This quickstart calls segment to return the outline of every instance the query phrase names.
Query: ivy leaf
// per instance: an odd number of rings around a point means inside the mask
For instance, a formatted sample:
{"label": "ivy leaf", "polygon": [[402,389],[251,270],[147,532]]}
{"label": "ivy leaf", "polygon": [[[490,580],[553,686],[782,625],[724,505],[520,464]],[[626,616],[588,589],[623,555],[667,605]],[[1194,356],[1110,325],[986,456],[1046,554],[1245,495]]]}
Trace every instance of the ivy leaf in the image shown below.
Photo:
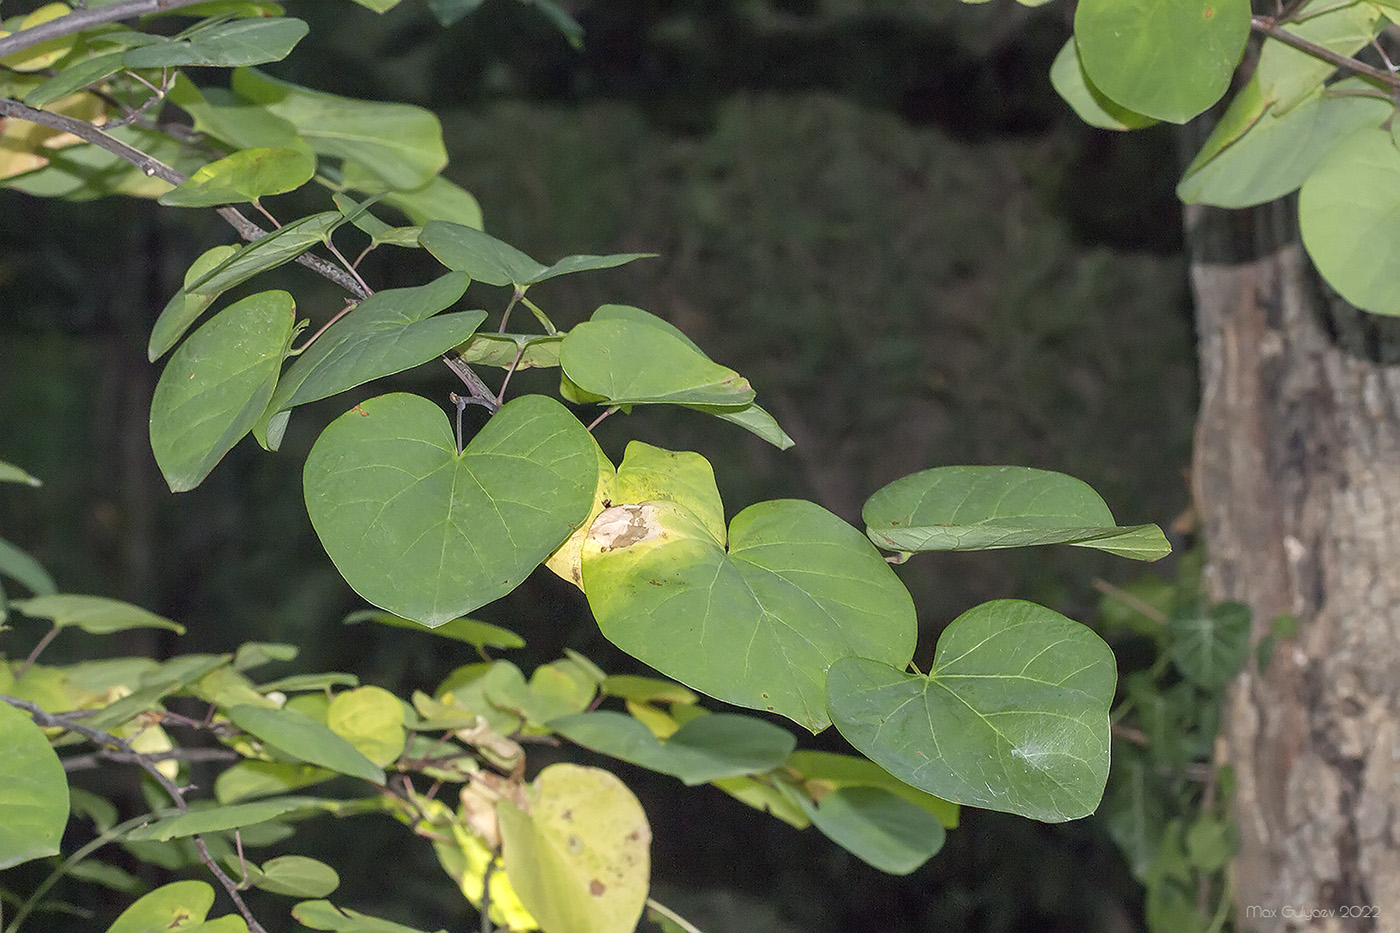
{"label": "ivy leaf", "polygon": [[830,724],[823,692],[827,668],[840,657],[861,656],[902,668],[912,654],[917,629],[912,600],[887,563],[859,533],[823,508],[802,500],[762,502],[740,512],[729,525],[727,549],[702,519],[683,506],[663,501],[615,506],[602,512],[592,525],[582,551],[583,587],[603,635],[634,657],[689,686],[729,703],[783,714],[816,733]]}
{"label": "ivy leaf", "polygon": [[1224,95],[1249,35],[1251,11],[1247,0],[1081,0],[1076,10],[1074,35],[1086,76],[1109,100],[1137,114],[1181,124],[1207,109]]}
{"label": "ivy leaf", "polygon": [[940,636],[931,673],[925,677],[870,659],[851,657],[833,663],[826,684],[832,721],[853,746],[902,781],[942,799],[1054,823],[1079,818],[1095,811],[1102,796],[1109,768],[1109,708],[1116,686],[1116,666],[1111,649],[1088,628],[1044,607],[1018,600],[1000,600],[977,606],[955,619]]}
{"label": "ivy leaf", "polygon": [[989,549],[1061,543],[1090,547],[1139,560],[1157,560],[1170,552],[1170,546],[1157,525],[1117,526],[1106,504],[1086,483],[1063,474],[1021,467],[957,466],[931,469],[904,477],[878,490],[866,503],[862,513],[871,540],[881,547],[900,552]]}
{"label": "ivy leaf", "polygon": [[661,741],[642,722],[621,712],[597,711],[556,718],[548,722],[549,729],[584,747],[679,779],[690,786],[726,778],[768,771],[781,765],[795,746],[795,738],[783,728],[753,717],[721,713],[698,716]]}
{"label": "ivy leaf", "polygon": [[1168,634],[1172,637],[1167,651],[1174,665],[1190,681],[1207,690],[1218,691],[1228,685],[1243,667],[1248,655],[1252,614],[1247,606],[1239,603],[1228,602],[1215,605],[1203,612],[1176,613],[1168,621]]}
{"label": "ivy leaf", "polygon": [[0,870],[29,860],[57,854],[69,814],[68,782],[61,763],[44,733],[23,711],[0,701],[0,747],[6,751],[0,758]]}
{"label": "ivy leaf", "polygon": [[369,603],[430,627],[455,619],[511,591],[587,516],[598,478],[592,437],[561,404],[541,395],[521,396],[502,407],[459,456],[449,420],[437,406],[420,397],[395,393],[366,401],[331,424],[314,445],[305,465],[305,493],[312,524],[340,573]]}
{"label": "ivy leaf", "polygon": [[271,397],[296,324],[293,298],[283,291],[269,291],[250,296],[221,311],[194,334],[175,352],[159,379],[151,401],[150,436],[155,459],[172,491],[185,491],[198,486],[220,460],[257,423]]}

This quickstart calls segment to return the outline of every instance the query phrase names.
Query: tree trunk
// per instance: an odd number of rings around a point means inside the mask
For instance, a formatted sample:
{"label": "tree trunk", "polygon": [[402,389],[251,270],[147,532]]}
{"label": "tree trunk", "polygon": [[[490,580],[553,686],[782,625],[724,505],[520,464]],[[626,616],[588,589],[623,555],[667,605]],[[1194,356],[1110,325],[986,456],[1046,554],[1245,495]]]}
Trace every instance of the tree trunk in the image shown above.
{"label": "tree trunk", "polygon": [[1366,315],[1347,305],[1319,281],[1297,241],[1293,203],[1281,202],[1244,213],[1191,208],[1188,213],[1203,395],[1195,445],[1194,492],[1207,550],[1206,595],[1213,600],[1237,600],[1252,607],[1255,642],[1268,634],[1279,615],[1297,618],[1296,635],[1279,641],[1266,668],[1252,664],[1233,686],[1224,710],[1223,749],[1238,782],[1233,804],[1242,837],[1235,868],[1237,916],[1241,930],[1400,930],[1400,547],[1400,321]]}

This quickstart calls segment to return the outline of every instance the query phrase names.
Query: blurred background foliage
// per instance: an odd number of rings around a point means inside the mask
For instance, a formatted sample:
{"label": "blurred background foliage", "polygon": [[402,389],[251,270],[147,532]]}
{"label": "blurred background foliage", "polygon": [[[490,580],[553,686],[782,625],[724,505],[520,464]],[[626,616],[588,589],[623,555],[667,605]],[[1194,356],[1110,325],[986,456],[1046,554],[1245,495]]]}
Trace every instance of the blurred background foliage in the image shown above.
{"label": "blurred background foliage", "polygon": [[[530,6],[495,0],[445,31],[414,1],[380,18],[348,3],[298,4],[312,34],[278,74],[328,91],[429,105],[442,116],[455,180],[479,196],[489,231],[547,262],[571,252],[657,251],[660,259],[540,286],[530,293],[563,327],[584,319],[601,302],[633,303],[674,321],[716,359],[746,375],[798,444],[785,454],[717,420],[660,408],[603,422],[598,437],[616,461],[628,436],[710,457],[731,515],[755,500],[787,496],[811,498],[856,523],[864,497],[899,475],[944,463],[1012,463],[1070,472],[1099,489],[1122,521],[1170,524],[1186,507],[1195,370],[1170,137],[1155,132],[1118,136],[1084,127],[1049,89],[1048,65],[1068,34],[1068,8],[903,0],[593,0],[573,6],[587,37],[576,51]],[[129,598],[190,626],[180,650],[229,650],[246,639],[300,644],[300,670],[353,669],[363,681],[400,689],[429,686],[470,657],[425,636],[339,624],[358,603],[317,545],[300,499],[300,464],[320,428],[350,403],[338,398],[299,415],[275,456],[244,443],[193,493],[166,492],[149,452],[145,418],[158,369],[144,360],[148,329],[196,254],[231,235],[209,216],[141,203],[63,204],[0,194],[0,454],[46,480],[40,495],[0,490],[0,534],[29,548],[68,590]],[[931,865],[897,880],[714,793],[653,779],[638,789],[656,826],[656,872],[666,900],[712,931],[1134,929],[1141,906],[1124,864],[1095,820],[1053,827],[973,811]],[[941,626],[978,600],[1031,597],[1094,624],[1097,578],[1120,581],[1141,571],[1074,548],[916,558],[899,569],[920,608],[926,657]],[[531,645],[516,661],[527,669],[571,646],[618,672],[627,662],[599,637],[577,592],[545,572],[480,616],[522,631]],[[465,913],[433,864],[398,862],[405,884],[385,891],[376,862],[409,841],[393,826],[360,848],[363,909],[460,927]],[[431,271],[383,248],[362,267],[377,288],[414,283]],[[340,297],[295,268],[301,314],[321,321],[340,307]],[[447,398],[447,370],[428,366],[397,381]],[[468,297],[498,312],[505,292],[474,286]],[[524,372],[519,387],[553,390],[547,378]],[[170,650],[159,638],[126,646],[134,653]],[[50,651],[95,651],[74,638]]]}

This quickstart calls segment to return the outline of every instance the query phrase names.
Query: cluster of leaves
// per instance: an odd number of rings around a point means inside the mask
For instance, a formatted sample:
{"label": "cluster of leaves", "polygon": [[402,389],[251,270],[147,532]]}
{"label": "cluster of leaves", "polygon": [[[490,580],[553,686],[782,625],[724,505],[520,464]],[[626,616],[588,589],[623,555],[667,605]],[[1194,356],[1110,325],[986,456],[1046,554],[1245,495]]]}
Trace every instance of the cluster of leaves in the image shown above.
{"label": "cluster of leaves", "polygon": [[1236,831],[1227,814],[1233,783],[1231,768],[1219,765],[1215,748],[1226,690],[1239,672],[1252,661],[1266,667],[1275,640],[1292,635],[1293,620],[1283,616],[1273,622],[1272,633],[1250,650],[1251,612],[1240,603],[1207,604],[1202,598],[1199,576],[1201,554],[1197,549],[1182,556],[1176,581],[1147,576],[1122,588],[1105,585],[1100,622],[1108,639],[1125,646],[1130,656],[1145,646],[1147,663],[1123,676],[1121,701],[1115,712],[1114,766],[1100,812],[1133,873],[1146,889],[1146,920],[1149,931],[1215,933],[1230,926],[1233,891],[1227,866],[1237,847]]}
{"label": "cluster of leaves", "polygon": [[1289,0],[1270,14],[1252,14],[1249,0],[1178,0],[1146,6],[1103,0],[1081,0],[1075,12],[1074,33],[1053,65],[1051,81],[1086,123],[1126,131],[1161,121],[1185,123],[1223,99],[1239,69],[1246,77],[1176,189],[1183,202],[1231,208],[1250,207],[1298,192],[1301,239],[1321,275],[1350,303],[1377,314],[1400,314],[1400,298],[1391,286],[1400,264],[1394,245],[1400,192],[1400,150],[1392,133],[1399,77],[1383,32],[1400,17],[1396,3]]}
{"label": "cluster of leaves", "polygon": [[[482,231],[474,199],[440,175],[446,161],[436,118],[419,108],[336,98],[250,70],[288,55],[307,28],[273,3],[120,0],[75,11],[56,3],[5,24],[0,53],[6,186],[35,195],[82,198],[115,193],[158,198],[168,206],[215,207],[249,243],[216,247],[197,259],[151,331],[150,359],[170,354],[151,400],[150,444],[172,491],[194,489],[243,437],[276,450],[294,409],[442,357],[459,380],[454,421],[436,402],[403,392],[362,399],[325,428],[303,469],[308,515],[332,562],[383,622],[424,627],[478,646],[484,661],[458,670],[432,692],[401,699],[341,673],[256,682],[247,672],[294,649],[247,644],[236,655],[108,660],[56,669],[37,664],[38,653],[65,626],[100,633],[175,623],[109,600],[58,594],[45,573],[16,547],[0,551],[0,571],[34,593],[7,606],[54,625],[23,661],[1,664],[6,737],[31,765],[0,782],[3,825],[34,828],[0,838],[0,868],[55,853],[70,812],[64,769],[80,766],[51,747],[96,744],[96,757],[138,763],[169,799],[124,822],[90,804],[99,836],[69,859],[116,840],[144,857],[205,864],[240,910],[208,923],[218,929],[261,929],[239,894],[250,884],[307,898],[292,913],[310,929],[395,930],[319,900],[335,888],[327,868],[307,860],[249,865],[243,851],[308,815],[391,812],[427,836],[488,927],[619,933],[634,929],[647,903],[647,822],[630,791],[607,772],[566,763],[527,769],[525,746],[565,741],[694,783],[713,783],[747,803],[823,833],[879,869],[907,873],[935,854],[962,804],[1061,822],[1093,812],[1107,782],[1115,658],[1091,630],[1040,605],[1004,599],[970,609],[944,629],[926,675],[913,666],[917,627],[912,599],[891,567],[917,552],[1070,544],[1150,561],[1169,551],[1156,525],[1119,526],[1097,493],[1066,475],[1008,467],[937,467],[897,480],[867,500],[863,533],[810,501],[758,502],[729,520],[707,459],[634,441],[615,466],[569,405],[602,409],[592,423],[640,405],[673,404],[730,422],[783,449],[792,443],[741,375],[714,361],[671,323],[631,305],[609,304],[561,329],[527,292],[539,282],[633,262],[642,255],[570,256],[547,266]],[[576,654],[525,674],[484,652],[519,640],[465,617],[509,592],[541,563],[581,589],[606,638],[676,682],[610,677]],[[200,319],[236,287],[293,260],[341,284],[352,297],[307,338],[289,292],[257,290]],[[375,291],[359,274],[360,257],[383,246],[426,250],[447,270],[423,285]],[[138,900],[112,930],[145,929],[162,915],[207,916],[211,890],[199,882],[164,886]],[[816,734],[833,724],[865,758],[799,751],[790,732],[759,718],[704,710],[688,687],[730,704],[785,717]],[[228,760],[209,801],[184,800],[182,760]],[[320,189],[326,210],[281,222],[270,199],[299,188]],[[514,372],[528,367],[558,370],[558,395],[506,395]],[[471,282],[508,290],[493,332],[485,310],[454,310]],[[339,775],[371,793],[313,798],[291,793]],[[165,728],[178,725],[217,745],[212,756],[175,746]],[[233,68],[228,88],[194,84],[190,68]],[[469,437],[462,416],[469,405],[486,410],[485,426]],[[143,32],[114,25],[147,9],[160,12]],[[195,15],[195,24],[166,35],[170,15]],[[528,311],[533,329],[510,329],[517,305]],[[267,233],[237,206],[247,204],[275,227]],[[476,369],[505,371],[493,390]],[[429,4],[449,17],[472,5]],[[459,789],[456,808],[439,799],[447,786]],[[22,902],[26,916],[46,886]]]}

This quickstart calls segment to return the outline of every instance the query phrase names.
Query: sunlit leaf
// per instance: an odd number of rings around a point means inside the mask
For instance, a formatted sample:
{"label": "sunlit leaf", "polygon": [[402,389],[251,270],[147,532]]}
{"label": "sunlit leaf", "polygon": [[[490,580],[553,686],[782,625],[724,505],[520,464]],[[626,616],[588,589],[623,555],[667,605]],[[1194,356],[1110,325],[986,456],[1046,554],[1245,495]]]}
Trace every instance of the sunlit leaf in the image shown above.
{"label": "sunlit leaf", "polygon": [[68,783],[64,769],[43,731],[21,710],[0,700],[0,747],[5,751],[0,757],[0,870],[33,859],[57,854],[69,813]]}
{"label": "sunlit leaf", "polygon": [[288,148],[254,148],[241,150],[207,165],[195,172],[189,180],[162,195],[158,201],[165,206],[190,207],[207,207],[257,200],[262,197],[294,190],[310,180],[315,171],[315,161],[305,152]]}
{"label": "sunlit leaf", "polygon": [[349,742],[322,723],[293,709],[271,709],[248,705],[235,705],[226,711],[229,718],[235,725],[271,746],[288,757],[379,784],[384,784],[384,773]]}

